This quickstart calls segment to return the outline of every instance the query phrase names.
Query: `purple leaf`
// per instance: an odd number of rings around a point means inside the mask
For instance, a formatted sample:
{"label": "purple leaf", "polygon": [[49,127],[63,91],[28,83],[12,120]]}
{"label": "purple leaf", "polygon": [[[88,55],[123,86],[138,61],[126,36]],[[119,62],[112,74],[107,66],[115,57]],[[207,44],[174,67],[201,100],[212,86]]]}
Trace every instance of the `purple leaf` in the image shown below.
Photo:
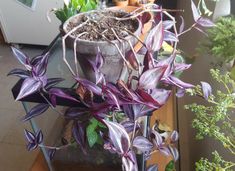
{"label": "purple leaf", "polygon": [[184,96],[185,94],[185,89],[181,89],[180,87],[177,91],[176,96],[179,98]]}
{"label": "purple leaf", "polygon": [[139,66],[135,57],[135,55],[133,51],[134,50],[131,50],[127,51],[125,56],[127,61],[130,63],[133,69],[138,70]]}
{"label": "purple leaf", "polygon": [[162,137],[157,131],[153,130],[152,131],[153,135],[155,136],[154,141],[153,141],[156,147],[161,147],[163,143],[163,138]]}
{"label": "purple leaf", "polygon": [[147,48],[144,46],[142,46],[138,51],[137,53],[141,55],[145,55],[147,52]]}
{"label": "purple leaf", "polygon": [[72,107],[74,108],[70,108],[66,111],[65,116],[66,117],[70,118],[70,119],[74,118],[72,119],[79,119],[77,120],[84,119],[84,117],[87,118],[89,114],[89,109],[84,107]]}
{"label": "purple leaf", "polygon": [[31,70],[31,66],[29,64],[29,60],[27,56],[22,52],[18,49],[14,47],[11,47],[12,50],[14,55],[18,60],[19,62],[25,66],[27,70]]}
{"label": "purple leaf", "polygon": [[171,154],[172,155],[175,162],[179,159],[179,153],[177,148],[170,146],[169,145],[169,149]]}
{"label": "purple leaf", "polygon": [[181,16],[180,15],[181,20],[181,24],[179,29],[179,33],[182,33],[184,31],[185,23],[184,18]]}
{"label": "purple leaf", "polygon": [[147,171],[158,171],[158,167],[155,163],[155,165],[150,165],[147,169]]}
{"label": "purple leaf", "polygon": [[197,22],[200,17],[201,17],[197,8],[193,1],[194,0],[191,0],[191,5],[193,16],[195,22]]}
{"label": "purple leaf", "polygon": [[[129,136],[125,129],[122,125],[115,122],[107,121],[108,120],[103,120],[103,121],[107,126],[109,130],[109,137],[114,147],[120,154],[124,154],[129,150],[130,146],[130,141]],[[125,144],[123,144],[121,143],[125,141]]]}
{"label": "purple leaf", "polygon": [[96,57],[96,65],[97,69],[99,69],[103,66],[104,62],[104,58],[101,52],[99,47],[98,46],[98,51]]}
{"label": "purple leaf", "polygon": [[177,142],[179,138],[179,136],[178,132],[174,130],[171,134],[170,138],[172,142]]}
{"label": "purple leaf", "polygon": [[187,83],[186,83],[182,81],[176,77],[172,76],[170,76],[168,80],[170,83],[182,89],[193,88],[194,86],[194,85]]}
{"label": "purple leaf", "polygon": [[25,129],[24,132],[26,138],[29,143],[34,143],[35,141],[35,137],[36,139],[35,135],[31,132]]}
{"label": "purple leaf", "polygon": [[191,64],[180,63],[176,63],[175,65],[174,72],[178,72],[186,70],[190,68],[191,66]]}
{"label": "purple leaf", "polygon": [[29,95],[34,93],[39,90],[42,86],[42,83],[39,81],[31,77],[27,78],[26,78],[22,84],[20,91],[16,99],[17,100],[19,100]]}
{"label": "purple leaf", "polygon": [[212,89],[210,85],[211,84],[209,84],[206,82],[201,82],[202,92],[203,92],[203,96],[207,101],[208,99],[208,98],[212,93]]}
{"label": "purple leaf", "polygon": [[138,88],[137,92],[139,96],[143,99],[143,104],[144,104],[150,107],[155,108],[159,108],[159,106],[161,106],[152,96],[143,90],[139,89]]}
{"label": "purple leaf", "polygon": [[154,68],[154,63],[153,54],[151,52],[147,51],[144,57],[144,63],[143,61],[144,67],[143,72],[144,72],[150,69]]}
{"label": "purple leaf", "polygon": [[56,96],[59,97],[66,99],[68,99],[74,101],[79,102],[78,100],[68,94],[67,94],[63,91],[61,89],[55,88],[51,88],[49,91],[50,98],[53,103],[52,103],[53,105],[56,104]]}
{"label": "purple leaf", "polygon": [[45,89],[50,89],[52,87],[65,80],[66,79],[60,78],[49,78],[48,80],[47,78],[47,83],[45,87]]}
{"label": "purple leaf", "polygon": [[39,104],[37,105],[30,110],[23,119],[23,121],[27,121],[34,117],[35,117],[45,112],[49,107],[49,105],[47,104]]}
{"label": "purple leaf", "polygon": [[47,67],[49,57],[49,53],[46,53],[37,64],[33,66],[33,70],[36,76],[43,76],[45,74]]}
{"label": "purple leaf", "polygon": [[149,12],[145,12],[140,16],[138,17],[142,24],[143,27],[144,25],[144,24],[148,22],[151,18],[151,14]]}
{"label": "purple leaf", "polygon": [[85,79],[82,79],[78,77],[74,78],[87,89],[95,94],[100,95],[102,94],[102,89],[92,82]]}
{"label": "purple leaf", "polygon": [[132,121],[125,121],[120,124],[125,128],[125,129],[127,132],[128,133],[132,132],[134,129],[134,122]]}
{"label": "purple leaf", "polygon": [[149,151],[153,148],[153,144],[146,138],[142,136],[137,136],[134,140],[133,142],[133,146],[137,148],[139,150],[144,153],[144,152]]}
{"label": "purple leaf", "polygon": [[159,82],[159,81],[162,77],[166,69],[166,67],[155,67],[157,68],[153,68],[146,71],[140,76],[138,88],[147,90],[148,89],[152,89],[156,88],[156,87]]}
{"label": "purple leaf", "polygon": [[161,148],[160,146],[158,150],[163,154],[166,156],[170,156],[171,154],[170,150],[169,149],[169,148],[162,146]]}
{"label": "purple leaf", "polygon": [[52,160],[56,152],[56,149],[48,149],[48,153],[50,160]]}
{"label": "purple leaf", "polygon": [[206,18],[201,17],[196,21],[197,23],[198,24],[203,27],[214,27],[215,25],[211,20]]}
{"label": "purple leaf", "polygon": [[149,49],[154,52],[160,50],[162,46],[164,34],[163,29],[163,22],[161,21],[151,30],[146,39],[146,44],[148,48]]}
{"label": "purple leaf", "polygon": [[122,163],[125,169],[125,171],[138,171],[138,167],[135,153],[133,151],[129,151],[126,155],[128,156],[126,157],[122,157]]}
{"label": "purple leaf", "polygon": [[164,31],[164,39],[163,37],[164,41],[174,42],[178,42],[179,41],[175,34],[169,31]]}
{"label": "purple leaf", "polygon": [[151,93],[150,94],[154,100],[158,102],[160,105],[164,105],[167,101],[168,100],[170,95],[171,95],[171,90],[159,89],[153,89]]}
{"label": "purple leaf", "polygon": [[171,20],[166,20],[164,21],[163,22],[163,26],[164,30],[169,30],[170,29],[174,26],[175,22]]}
{"label": "purple leaf", "polygon": [[81,123],[75,122],[74,123],[72,131],[73,135],[73,136],[78,144],[79,144],[83,152],[86,154],[85,147],[85,139],[86,135],[85,132],[85,128]]}
{"label": "purple leaf", "polygon": [[34,143],[29,143],[27,146],[27,150],[30,151],[34,150],[35,149],[38,147],[38,144]]}
{"label": "purple leaf", "polygon": [[12,75],[17,76],[21,78],[28,78],[30,75],[28,71],[21,69],[14,69],[10,71],[7,75],[8,76]]}
{"label": "purple leaf", "polygon": [[41,144],[43,141],[43,135],[41,130],[39,130],[36,135],[36,140],[37,144]]}

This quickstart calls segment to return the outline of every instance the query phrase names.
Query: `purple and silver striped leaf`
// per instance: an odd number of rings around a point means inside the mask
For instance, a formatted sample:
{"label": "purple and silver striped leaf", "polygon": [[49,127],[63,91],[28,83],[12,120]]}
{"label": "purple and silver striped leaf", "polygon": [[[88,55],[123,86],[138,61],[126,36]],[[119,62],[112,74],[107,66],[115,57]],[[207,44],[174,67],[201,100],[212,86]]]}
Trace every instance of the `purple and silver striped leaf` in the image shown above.
{"label": "purple and silver striped leaf", "polygon": [[171,20],[166,20],[164,21],[163,22],[163,26],[164,30],[169,30],[170,29],[174,26],[175,22]]}
{"label": "purple and silver striped leaf", "polygon": [[144,153],[144,152],[149,151],[153,148],[153,144],[146,138],[142,136],[139,136],[135,137],[135,138],[133,142],[133,146],[135,147],[140,151]]}
{"label": "purple and silver striped leaf", "polygon": [[171,76],[168,77],[168,79],[169,83],[174,85],[182,89],[184,89],[193,88],[194,86],[194,85],[187,83],[184,82],[179,79],[178,78],[171,75]]}
{"label": "purple and silver striped leaf", "polygon": [[120,124],[125,128],[125,129],[127,132],[128,133],[132,132],[134,129],[134,125],[136,124],[132,121],[125,121]]}
{"label": "purple and silver striped leaf", "polygon": [[191,7],[193,15],[194,21],[197,22],[200,17],[201,17],[197,8],[193,1],[194,0],[191,0]]}
{"label": "purple and silver striped leaf", "polygon": [[174,70],[174,72],[178,72],[186,70],[190,68],[191,66],[191,64],[180,63],[176,63],[174,67],[175,67]]}
{"label": "purple and silver striped leaf", "polygon": [[[54,98],[56,97],[55,96],[70,100],[74,101],[79,102],[77,99],[68,94],[67,94],[62,90],[58,88],[51,88],[49,91],[49,93],[51,100]],[[57,99],[53,99],[55,100]]]}
{"label": "purple and silver striped leaf", "polygon": [[135,153],[133,151],[129,151],[126,155],[128,157],[122,157],[122,163],[125,169],[125,171],[138,171],[138,166]]}
{"label": "purple and silver striped leaf", "polygon": [[169,31],[164,30],[166,31],[164,31],[164,36],[163,40],[165,41],[172,42],[178,42],[179,41],[176,35],[173,33]]}
{"label": "purple and silver striped leaf", "polygon": [[139,89],[137,91],[138,95],[142,98],[142,103],[149,107],[151,107],[155,109],[159,108],[161,105],[149,94],[143,90]]}
{"label": "purple and silver striped leaf", "polygon": [[162,77],[166,69],[166,67],[155,67],[157,68],[153,68],[146,71],[140,76],[138,88],[141,89],[145,89],[145,90],[157,88],[155,87],[158,85],[159,81]]}
{"label": "purple and silver striped leaf", "polygon": [[27,148],[28,151],[31,151],[37,148],[38,146],[38,144],[34,143],[28,143]]}
{"label": "purple and silver striped leaf", "polygon": [[85,128],[82,124],[75,121],[73,125],[72,131],[74,139],[76,140],[77,144],[79,144],[84,154],[86,154],[85,146],[86,138]]}
{"label": "purple and silver striped leaf", "polygon": [[66,79],[60,78],[49,78],[48,80],[47,78],[47,83],[45,87],[45,89],[50,89],[52,87],[65,80]]}
{"label": "purple and silver striped leaf", "polygon": [[14,47],[11,47],[12,50],[14,55],[20,63],[24,65],[25,66],[27,70],[31,70],[31,66],[29,64],[29,59],[26,54],[25,54],[18,49]]}
{"label": "purple and silver striped leaf", "polygon": [[171,94],[171,90],[159,89],[152,89],[151,93],[150,94],[154,100],[158,102],[160,105],[164,105],[167,101],[169,98]]}
{"label": "purple and silver striped leaf", "polygon": [[35,106],[27,113],[23,119],[23,121],[27,121],[34,117],[38,116],[45,112],[49,107],[49,105],[47,104],[42,104],[44,103],[40,104],[39,104]]}
{"label": "purple and silver striped leaf", "polygon": [[170,149],[164,146],[162,146],[158,148],[159,151],[166,156],[171,156],[171,151],[169,150]]}
{"label": "purple and silver striped leaf", "polygon": [[43,141],[43,135],[41,130],[39,130],[36,135],[36,142],[37,144],[41,144]]}
{"label": "purple and silver striped leaf", "polygon": [[151,30],[146,39],[146,44],[148,49],[154,52],[160,50],[162,46],[164,34],[163,23],[161,20],[155,27]]}
{"label": "purple and silver striped leaf", "polygon": [[158,167],[155,163],[155,165],[150,165],[147,169],[147,171],[158,171]]}
{"label": "purple and silver striped leaf", "polygon": [[28,71],[21,69],[14,69],[10,71],[7,75],[7,76],[14,75],[12,76],[17,76],[24,79],[29,77],[30,75]]}
{"label": "purple and silver striped leaf", "polygon": [[104,62],[104,58],[101,52],[99,47],[98,46],[98,51],[96,57],[96,65],[97,69],[99,69],[103,66]]}
{"label": "purple and silver striped leaf", "polygon": [[177,93],[176,91],[176,96],[179,98],[184,96],[185,94],[185,89],[178,88]]}
{"label": "purple and silver striped leaf", "polygon": [[24,132],[26,138],[29,143],[34,143],[36,138],[34,134],[34,133],[31,132],[25,129]]}
{"label": "purple and silver striped leaf", "polygon": [[89,114],[89,108],[81,107],[71,107],[73,108],[69,108],[65,113],[65,117],[70,119],[74,118],[72,119],[78,119],[78,120],[83,118],[85,117],[86,119]]}
{"label": "purple and silver striped leaf", "polygon": [[208,99],[208,98],[212,93],[212,89],[210,85],[211,84],[209,84],[206,82],[201,82],[201,86],[203,94],[203,96],[207,101]]}
{"label": "purple and silver striped leaf", "polygon": [[52,160],[56,152],[56,149],[48,149],[48,155],[50,159],[51,160]]}
{"label": "purple and silver striped leaf", "polygon": [[46,53],[37,64],[33,66],[33,71],[36,76],[42,76],[46,73],[49,56],[49,53]]}
{"label": "purple and silver striped leaf", "polygon": [[88,80],[77,77],[75,79],[81,84],[88,90],[94,93],[94,94],[101,95],[102,93],[102,89],[98,86],[92,82]]}
{"label": "purple and silver striped leaf", "polygon": [[[130,139],[128,134],[125,129],[122,125],[118,123],[105,120],[102,121],[107,125],[107,126],[109,130],[109,136],[110,140],[114,147],[120,154],[124,154],[129,150],[130,146]],[[125,142],[125,144],[122,143]]]}
{"label": "purple and silver striped leaf", "polygon": [[202,17],[201,17],[195,22],[198,24],[203,27],[214,27],[215,25],[210,19]]}
{"label": "purple and silver striped leaf", "polygon": [[179,29],[179,33],[182,33],[184,30],[185,26],[185,22],[183,17],[181,16],[180,15],[181,21],[180,28]]}
{"label": "purple and silver striped leaf", "polygon": [[163,143],[163,138],[162,137],[157,131],[153,130],[152,129],[152,133],[154,136],[154,141],[153,141],[156,147],[161,147]]}
{"label": "purple and silver striped leaf", "polygon": [[171,142],[177,142],[179,138],[179,135],[177,131],[175,129],[171,134],[170,136]]}
{"label": "purple and silver striped leaf", "polygon": [[144,72],[150,69],[154,68],[154,63],[153,54],[149,51],[148,50],[145,54],[143,63],[144,65],[143,72]]}
{"label": "purple and silver striped leaf", "polygon": [[175,162],[179,159],[179,153],[177,148],[175,147],[169,146],[169,149],[172,156]]}
{"label": "purple and silver striped leaf", "polygon": [[39,90],[42,86],[42,83],[38,80],[35,79],[31,77],[27,78],[26,78],[22,84],[20,91],[16,99],[17,100],[19,100],[29,95],[34,93]]}

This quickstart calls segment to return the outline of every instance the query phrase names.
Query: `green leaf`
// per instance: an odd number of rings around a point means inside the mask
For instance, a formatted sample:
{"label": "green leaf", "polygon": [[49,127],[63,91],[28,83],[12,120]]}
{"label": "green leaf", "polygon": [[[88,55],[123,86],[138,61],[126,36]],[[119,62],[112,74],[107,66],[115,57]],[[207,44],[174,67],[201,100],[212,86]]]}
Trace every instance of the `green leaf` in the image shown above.
{"label": "green leaf", "polygon": [[88,142],[90,147],[92,148],[98,140],[98,135],[95,131],[91,132],[88,132],[87,130],[87,136]]}
{"label": "green leaf", "polygon": [[165,171],[175,171],[175,164],[173,160],[171,160],[166,166]]}
{"label": "green leaf", "polygon": [[233,67],[230,72],[230,75],[233,80],[235,80],[235,67]]}

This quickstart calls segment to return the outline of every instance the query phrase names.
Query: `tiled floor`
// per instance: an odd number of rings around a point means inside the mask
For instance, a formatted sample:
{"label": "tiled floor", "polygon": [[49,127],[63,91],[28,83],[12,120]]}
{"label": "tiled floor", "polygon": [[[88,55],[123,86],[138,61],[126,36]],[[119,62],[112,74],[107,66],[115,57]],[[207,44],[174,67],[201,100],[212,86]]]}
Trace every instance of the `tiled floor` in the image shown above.
{"label": "tiled floor", "polygon": [[[32,152],[28,152],[25,147],[26,143],[24,137],[24,131],[23,133],[24,128],[30,128],[30,125],[27,123],[22,123],[19,119],[25,114],[20,102],[15,102],[11,93],[11,88],[16,82],[18,78],[12,77],[6,77],[7,73],[12,69],[18,67],[16,68],[22,67],[13,56],[10,49],[8,45],[0,44],[0,105],[0,171],[29,171],[30,168],[37,154],[37,151]],[[30,56],[34,56],[39,54],[42,52],[42,48],[36,47],[27,47],[25,46],[21,49]]]}

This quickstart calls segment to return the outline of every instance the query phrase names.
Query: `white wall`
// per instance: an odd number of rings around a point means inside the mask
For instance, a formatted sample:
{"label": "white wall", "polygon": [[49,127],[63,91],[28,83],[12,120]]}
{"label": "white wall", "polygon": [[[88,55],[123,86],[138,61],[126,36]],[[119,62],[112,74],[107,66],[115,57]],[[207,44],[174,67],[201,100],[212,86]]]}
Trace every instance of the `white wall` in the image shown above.
{"label": "white wall", "polygon": [[0,25],[2,29],[4,36],[5,40],[10,43],[34,44],[43,45],[48,45],[59,32],[58,27],[60,23],[52,14],[52,23],[48,23],[46,16],[47,11],[52,8],[62,6],[63,2],[62,0],[37,0],[35,11],[33,11],[23,6],[14,0],[0,0]]}

